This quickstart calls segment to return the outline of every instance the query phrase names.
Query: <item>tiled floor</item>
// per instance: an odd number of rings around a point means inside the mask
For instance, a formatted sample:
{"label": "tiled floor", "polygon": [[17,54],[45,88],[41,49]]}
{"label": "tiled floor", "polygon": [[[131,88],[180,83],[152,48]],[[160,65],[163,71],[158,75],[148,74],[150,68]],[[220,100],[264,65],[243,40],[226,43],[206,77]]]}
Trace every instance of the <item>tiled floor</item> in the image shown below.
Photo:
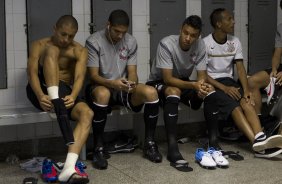
{"label": "tiled floor", "polygon": [[[107,170],[97,170],[92,168],[91,161],[85,161],[88,167],[86,170],[90,177],[90,183],[97,184],[112,184],[155,183],[166,184],[164,183],[177,184],[193,184],[242,184],[246,183],[251,184],[282,184],[282,155],[271,159],[264,159],[254,158],[253,154],[250,150],[250,145],[247,143],[222,143],[222,146],[225,150],[240,151],[240,154],[244,156],[244,161],[236,161],[229,159],[230,163],[230,167],[226,169],[217,168],[214,170],[209,170],[202,168],[195,162],[194,155],[196,148],[200,146],[197,142],[187,142],[189,143],[179,145],[183,156],[187,159],[194,171],[188,173],[180,172],[170,166],[168,161],[166,159],[166,143],[159,143],[159,148],[164,157],[163,162],[158,164],[150,162],[142,157],[142,152],[139,148],[132,153],[126,154],[125,153],[112,155],[109,160],[109,166]],[[24,178],[32,176],[38,178],[38,183],[44,183],[38,173],[30,173],[20,169],[18,165],[12,165],[2,162],[0,165],[0,184],[21,184]],[[57,158],[63,158],[60,154]]]}

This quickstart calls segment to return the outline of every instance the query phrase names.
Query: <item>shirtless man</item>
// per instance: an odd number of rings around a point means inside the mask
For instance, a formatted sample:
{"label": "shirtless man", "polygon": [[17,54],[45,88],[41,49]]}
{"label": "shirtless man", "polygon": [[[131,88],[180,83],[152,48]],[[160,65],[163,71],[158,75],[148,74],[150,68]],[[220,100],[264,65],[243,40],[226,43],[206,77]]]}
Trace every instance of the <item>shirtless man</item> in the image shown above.
{"label": "shirtless man", "polygon": [[[70,15],[64,15],[58,19],[54,28],[52,36],[34,41],[31,46],[27,67],[28,78],[27,93],[28,98],[35,107],[43,111],[49,112],[54,108],[66,145],[68,145],[68,154],[62,171],[58,177],[52,164],[46,163],[43,167],[43,179],[46,181],[53,181],[57,179],[62,182],[73,183],[80,183],[82,184],[90,182],[87,175],[84,171],[78,169],[76,163],[80,152],[88,136],[93,115],[93,111],[78,96],[83,84],[86,68],[87,57],[88,53],[86,48],[73,40],[78,28],[78,24],[75,18]],[[69,123],[70,118],[78,123],[73,132]]]}

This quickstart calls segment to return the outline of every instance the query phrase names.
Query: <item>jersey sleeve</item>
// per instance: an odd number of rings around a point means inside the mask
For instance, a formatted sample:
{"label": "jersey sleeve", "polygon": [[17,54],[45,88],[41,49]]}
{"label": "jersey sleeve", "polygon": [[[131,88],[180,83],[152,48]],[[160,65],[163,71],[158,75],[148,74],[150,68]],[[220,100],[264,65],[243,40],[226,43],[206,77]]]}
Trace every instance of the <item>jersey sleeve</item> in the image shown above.
{"label": "jersey sleeve", "polygon": [[196,70],[206,70],[207,68],[207,53],[205,44],[203,40],[201,39],[199,40],[199,44],[198,51],[199,51],[197,59]]}
{"label": "jersey sleeve", "polygon": [[169,69],[173,69],[173,57],[170,50],[169,49],[163,42],[160,42],[157,49],[156,60],[156,67],[159,68]]}
{"label": "jersey sleeve", "polygon": [[136,39],[134,39],[136,38],[132,39],[132,41],[131,45],[129,49],[128,57],[128,61],[127,65],[137,65],[137,51],[138,47]]}
{"label": "jersey sleeve", "polygon": [[237,46],[235,55],[234,59],[235,61],[238,60],[243,60],[243,56],[242,47],[241,43],[237,37]]}
{"label": "jersey sleeve", "polygon": [[96,39],[89,39],[89,37],[86,41],[86,47],[88,50],[88,61],[87,66],[90,67],[99,67],[99,54],[100,56],[99,50],[99,46],[97,41],[94,40]]}

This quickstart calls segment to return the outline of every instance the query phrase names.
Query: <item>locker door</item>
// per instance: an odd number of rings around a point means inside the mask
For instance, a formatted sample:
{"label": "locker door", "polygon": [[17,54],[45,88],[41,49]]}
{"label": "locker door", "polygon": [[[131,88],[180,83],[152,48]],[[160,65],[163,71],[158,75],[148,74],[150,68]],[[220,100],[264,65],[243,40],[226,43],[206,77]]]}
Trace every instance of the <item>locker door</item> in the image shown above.
{"label": "locker door", "polygon": [[0,25],[1,23],[0,30],[0,89],[4,89],[7,88],[7,70],[6,53],[6,29],[5,12],[5,1],[0,1]]}
{"label": "locker door", "polygon": [[154,59],[156,54],[157,46],[160,40],[165,37],[173,34],[178,35],[180,31],[182,24],[186,17],[186,0],[150,0],[150,24],[149,28],[150,40],[150,64],[153,59]]}
{"label": "locker door", "polygon": [[210,23],[210,15],[214,9],[220,8],[224,8],[226,9],[232,13],[234,12],[234,0],[202,0],[201,3],[201,9],[202,7],[201,14],[203,23],[202,36],[203,37],[207,36],[207,35],[213,31],[213,29]]}
{"label": "locker door", "polygon": [[277,24],[277,1],[269,0],[249,0],[249,13],[248,17],[249,25],[249,53],[248,74],[252,74],[258,71],[271,67],[271,60],[273,52],[274,46],[275,36]]}
{"label": "locker door", "polygon": [[109,16],[112,11],[116,9],[121,9],[125,11],[128,15],[130,19],[130,24],[128,32],[131,33],[132,33],[132,7],[132,1],[130,0],[91,0],[91,9],[92,19],[90,25],[90,31],[91,35],[92,33],[104,28],[105,28]]}
{"label": "locker door", "polygon": [[26,0],[27,12],[27,25],[28,43],[29,47],[31,43],[31,42],[38,39],[45,37],[51,36],[53,33],[53,27],[60,16],[68,14],[71,15],[72,13],[72,1],[70,0]]}

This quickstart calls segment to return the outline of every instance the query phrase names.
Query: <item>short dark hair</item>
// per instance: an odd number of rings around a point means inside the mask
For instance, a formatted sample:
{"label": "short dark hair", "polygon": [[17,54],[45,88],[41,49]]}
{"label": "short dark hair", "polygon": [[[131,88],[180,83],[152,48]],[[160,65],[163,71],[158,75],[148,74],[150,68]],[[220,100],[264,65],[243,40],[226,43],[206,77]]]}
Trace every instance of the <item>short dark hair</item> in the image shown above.
{"label": "short dark hair", "polygon": [[76,19],[71,15],[64,15],[62,16],[58,19],[56,23],[56,27],[59,28],[63,26],[61,25],[65,25],[68,24],[75,28],[77,31],[78,27],[78,23]]}
{"label": "short dark hair", "polygon": [[120,25],[129,26],[129,17],[127,13],[123,10],[119,9],[112,11],[108,19],[108,21],[109,21],[111,25]]}
{"label": "short dark hair", "polygon": [[227,9],[222,8],[218,8],[214,10],[213,11],[210,16],[210,22],[212,26],[212,27],[216,28],[216,24],[217,22],[222,20],[222,15],[220,14],[226,10]]}
{"label": "short dark hair", "polygon": [[196,15],[192,15],[188,17],[187,17],[182,24],[182,28],[184,25],[188,25],[194,28],[199,30],[200,33],[202,29],[202,21],[200,17]]}

